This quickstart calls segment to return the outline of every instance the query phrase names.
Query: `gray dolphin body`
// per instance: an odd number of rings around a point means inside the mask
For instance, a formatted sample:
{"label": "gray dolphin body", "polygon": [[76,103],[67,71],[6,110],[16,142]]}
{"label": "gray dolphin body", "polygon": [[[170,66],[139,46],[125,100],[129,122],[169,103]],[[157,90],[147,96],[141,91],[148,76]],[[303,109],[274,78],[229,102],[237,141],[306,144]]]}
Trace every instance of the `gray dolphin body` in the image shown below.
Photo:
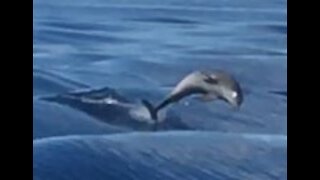
{"label": "gray dolphin body", "polygon": [[173,103],[177,102],[185,97],[196,94],[200,96],[199,100],[205,101],[222,100],[228,103],[233,107],[237,109],[239,108],[243,101],[243,95],[242,90],[238,82],[229,74],[223,71],[218,70],[216,71],[195,71],[191,73],[181,80],[171,92],[161,103],[156,106],[154,106],[146,100],[142,100],[142,102],[146,107],[149,111],[152,119],[157,121],[158,117],[157,118],[158,111]]}

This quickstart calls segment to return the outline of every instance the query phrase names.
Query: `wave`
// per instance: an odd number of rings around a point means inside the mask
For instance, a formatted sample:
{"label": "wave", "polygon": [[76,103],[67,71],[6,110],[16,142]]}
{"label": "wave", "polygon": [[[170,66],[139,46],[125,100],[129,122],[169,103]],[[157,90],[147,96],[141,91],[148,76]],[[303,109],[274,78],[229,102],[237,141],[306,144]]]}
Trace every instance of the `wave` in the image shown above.
{"label": "wave", "polygon": [[59,136],[79,134],[106,134],[113,133],[126,132],[130,130],[123,127],[114,126],[97,121],[91,117],[83,113],[77,111],[73,109],[56,104],[49,103],[42,101],[36,98],[33,102],[33,115],[34,113],[33,122],[33,139],[45,138],[46,137]]}
{"label": "wave", "polygon": [[[99,89],[93,89],[86,91],[74,92],[62,94],[55,96],[43,97],[41,99],[46,101],[68,106],[85,113],[89,115],[99,121],[104,123],[122,127],[127,127],[131,128],[135,130],[147,130],[149,131],[153,129],[154,123],[145,107],[132,101],[118,93],[115,89],[106,87]],[[181,122],[180,118],[178,118],[175,114],[171,113],[161,112],[160,117],[161,124],[159,126],[160,129],[189,129],[187,125]]]}
{"label": "wave", "polygon": [[286,179],[286,170],[287,140],[286,136],[280,135],[228,134],[224,133],[204,132],[175,132],[152,133],[130,133],[114,135],[71,136],[46,138],[39,140],[34,140],[34,157],[33,161],[34,179],[62,180],[65,179],[72,180],[93,179],[97,180],[102,179],[166,179],[170,180],[183,179],[258,179],[262,180],[273,179]]}
{"label": "wave", "polygon": [[[94,121],[105,124],[138,131],[152,131],[154,123],[145,107],[139,101],[145,97],[155,103],[159,101],[163,97],[152,95],[148,90],[136,89],[120,90],[107,87],[103,88],[83,90],[59,94],[40,98],[40,101],[45,101],[50,104],[56,104],[62,107],[68,107],[79,113],[90,117]],[[159,113],[160,119],[159,130],[163,131],[168,130],[207,130],[224,132],[251,133],[285,133],[286,127],[284,122],[287,119],[273,119],[269,117],[276,115],[280,115],[277,111],[271,110],[270,116],[262,116],[261,113],[256,112],[249,108],[243,107],[241,112],[235,113],[231,113],[222,102],[214,102],[215,106],[214,108],[210,105],[199,102],[191,98],[189,98],[178,104]],[[270,98],[276,98],[278,97],[262,97],[270,101]],[[252,92],[249,96],[256,95]]]}

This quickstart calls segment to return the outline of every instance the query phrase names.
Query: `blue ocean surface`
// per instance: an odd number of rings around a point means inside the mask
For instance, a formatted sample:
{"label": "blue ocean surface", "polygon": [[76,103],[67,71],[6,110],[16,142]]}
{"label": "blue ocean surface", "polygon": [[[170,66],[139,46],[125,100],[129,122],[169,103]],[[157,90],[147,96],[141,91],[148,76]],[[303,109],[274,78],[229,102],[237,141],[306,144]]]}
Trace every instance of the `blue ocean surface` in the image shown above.
{"label": "blue ocean surface", "polygon": [[[166,0],[158,1],[136,0],[33,0],[33,136],[33,171],[35,180],[193,180],[287,180],[287,0]],[[160,122],[158,131],[153,131],[154,124],[145,108],[141,104],[141,99],[147,99],[155,103],[160,102],[185,75],[196,70],[207,70],[209,69],[221,69],[231,73],[239,81],[244,92],[244,102],[239,111],[233,111],[226,103],[218,101],[204,103],[189,97],[159,113]]]}

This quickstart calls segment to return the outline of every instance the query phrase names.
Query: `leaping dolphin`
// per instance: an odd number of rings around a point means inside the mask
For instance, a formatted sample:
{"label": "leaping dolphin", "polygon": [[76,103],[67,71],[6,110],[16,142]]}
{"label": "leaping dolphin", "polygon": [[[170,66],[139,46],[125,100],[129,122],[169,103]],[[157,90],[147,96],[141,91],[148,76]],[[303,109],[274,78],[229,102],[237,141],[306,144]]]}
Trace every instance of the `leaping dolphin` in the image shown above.
{"label": "leaping dolphin", "polygon": [[158,116],[157,115],[160,110],[171,104],[175,103],[188,96],[196,94],[199,95],[199,100],[206,102],[216,100],[222,100],[226,102],[236,109],[239,109],[243,101],[243,95],[242,90],[239,84],[233,76],[226,72],[219,70],[214,71],[195,71],[191,73],[181,80],[171,92],[161,103],[156,106],[154,106],[148,101],[144,99],[142,101],[143,105],[147,108],[150,113],[152,119],[156,121],[157,125]]}

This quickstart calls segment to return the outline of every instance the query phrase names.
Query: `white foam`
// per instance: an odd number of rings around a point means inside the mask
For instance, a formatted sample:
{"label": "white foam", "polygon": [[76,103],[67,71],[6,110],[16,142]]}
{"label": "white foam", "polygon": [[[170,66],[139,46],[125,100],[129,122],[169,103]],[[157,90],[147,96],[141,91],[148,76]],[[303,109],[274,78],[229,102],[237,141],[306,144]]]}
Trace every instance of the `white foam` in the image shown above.
{"label": "white foam", "polygon": [[[150,124],[154,124],[155,122],[151,117],[150,113],[147,108],[143,106],[137,106],[139,105],[132,107],[129,111],[130,116],[138,121],[145,122],[146,122]],[[158,120],[159,122],[163,122],[165,120],[166,116],[166,112],[163,110],[160,112],[159,113]]]}
{"label": "white foam", "polygon": [[232,92],[232,98],[236,98],[238,94],[236,93],[238,92]]}

